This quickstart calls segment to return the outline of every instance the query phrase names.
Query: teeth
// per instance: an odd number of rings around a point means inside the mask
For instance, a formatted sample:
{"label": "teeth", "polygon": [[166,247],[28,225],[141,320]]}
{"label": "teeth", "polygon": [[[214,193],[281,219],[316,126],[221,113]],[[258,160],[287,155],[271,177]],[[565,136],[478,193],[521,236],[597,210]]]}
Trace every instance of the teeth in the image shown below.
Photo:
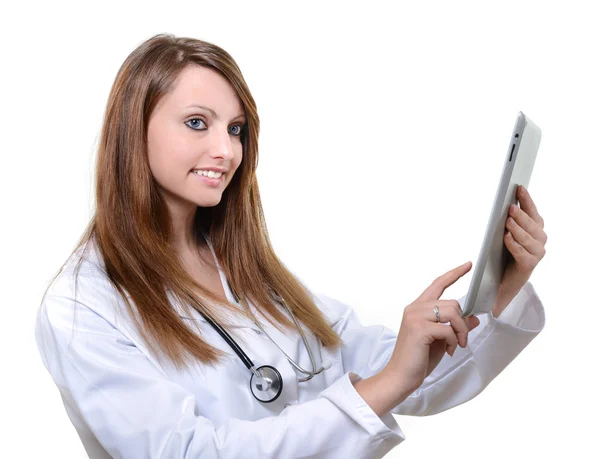
{"label": "teeth", "polygon": [[211,178],[217,178],[221,177],[222,173],[220,172],[211,171],[201,170],[194,170],[193,172],[199,175],[203,175],[208,177]]}

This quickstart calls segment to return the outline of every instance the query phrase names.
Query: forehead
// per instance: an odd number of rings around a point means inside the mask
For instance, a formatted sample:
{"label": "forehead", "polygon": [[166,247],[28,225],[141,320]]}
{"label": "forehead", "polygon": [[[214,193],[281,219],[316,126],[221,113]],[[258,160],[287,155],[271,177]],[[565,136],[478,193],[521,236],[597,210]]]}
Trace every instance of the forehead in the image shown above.
{"label": "forehead", "polygon": [[197,65],[189,65],[183,70],[175,81],[172,90],[165,95],[159,104],[172,109],[182,110],[189,105],[196,104],[209,107],[216,111],[219,116],[231,117],[244,112],[243,107],[235,91],[229,82],[215,70]]}

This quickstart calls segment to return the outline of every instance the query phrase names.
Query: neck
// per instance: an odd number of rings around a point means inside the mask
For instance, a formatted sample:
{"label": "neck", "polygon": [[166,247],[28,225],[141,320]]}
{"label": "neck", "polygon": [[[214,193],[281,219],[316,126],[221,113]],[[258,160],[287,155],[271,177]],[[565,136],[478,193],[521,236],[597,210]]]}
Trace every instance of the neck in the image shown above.
{"label": "neck", "polygon": [[171,242],[177,253],[181,254],[186,254],[196,249],[194,233],[194,223],[197,206],[189,203],[175,202],[167,198],[168,205],[171,217],[172,225]]}

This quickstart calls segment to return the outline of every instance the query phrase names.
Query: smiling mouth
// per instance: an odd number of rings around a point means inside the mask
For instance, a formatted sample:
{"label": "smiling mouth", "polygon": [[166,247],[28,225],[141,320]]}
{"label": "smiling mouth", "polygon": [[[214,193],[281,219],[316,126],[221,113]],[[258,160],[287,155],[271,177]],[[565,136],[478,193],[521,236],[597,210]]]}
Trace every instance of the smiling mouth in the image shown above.
{"label": "smiling mouth", "polygon": [[225,178],[225,173],[222,174],[218,177],[210,177],[203,174],[196,173],[194,172],[190,172],[194,175],[201,181],[205,184],[211,187],[218,187],[223,183]]}
{"label": "smiling mouth", "polygon": [[202,176],[204,177],[217,179],[225,175],[227,173],[225,172],[220,172],[208,171],[206,174],[197,170],[192,169],[190,172],[196,175]]}

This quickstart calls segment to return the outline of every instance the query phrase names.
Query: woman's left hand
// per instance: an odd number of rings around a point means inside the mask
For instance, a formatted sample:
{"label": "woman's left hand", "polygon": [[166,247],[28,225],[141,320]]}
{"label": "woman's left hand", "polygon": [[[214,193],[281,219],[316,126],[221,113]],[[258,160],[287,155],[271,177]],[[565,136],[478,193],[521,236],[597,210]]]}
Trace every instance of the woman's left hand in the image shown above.
{"label": "woman's left hand", "polygon": [[506,223],[506,231],[504,237],[505,245],[514,258],[509,261],[505,270],[499,289],[496,301],[492,313],[496,319],[517,294],[529,279],[534,269],[546,253],[545,246],[548,237],[543,230],[544,222],[526,188],[520,185],[517,190],[517,196],[520,206],[511,205]]}

